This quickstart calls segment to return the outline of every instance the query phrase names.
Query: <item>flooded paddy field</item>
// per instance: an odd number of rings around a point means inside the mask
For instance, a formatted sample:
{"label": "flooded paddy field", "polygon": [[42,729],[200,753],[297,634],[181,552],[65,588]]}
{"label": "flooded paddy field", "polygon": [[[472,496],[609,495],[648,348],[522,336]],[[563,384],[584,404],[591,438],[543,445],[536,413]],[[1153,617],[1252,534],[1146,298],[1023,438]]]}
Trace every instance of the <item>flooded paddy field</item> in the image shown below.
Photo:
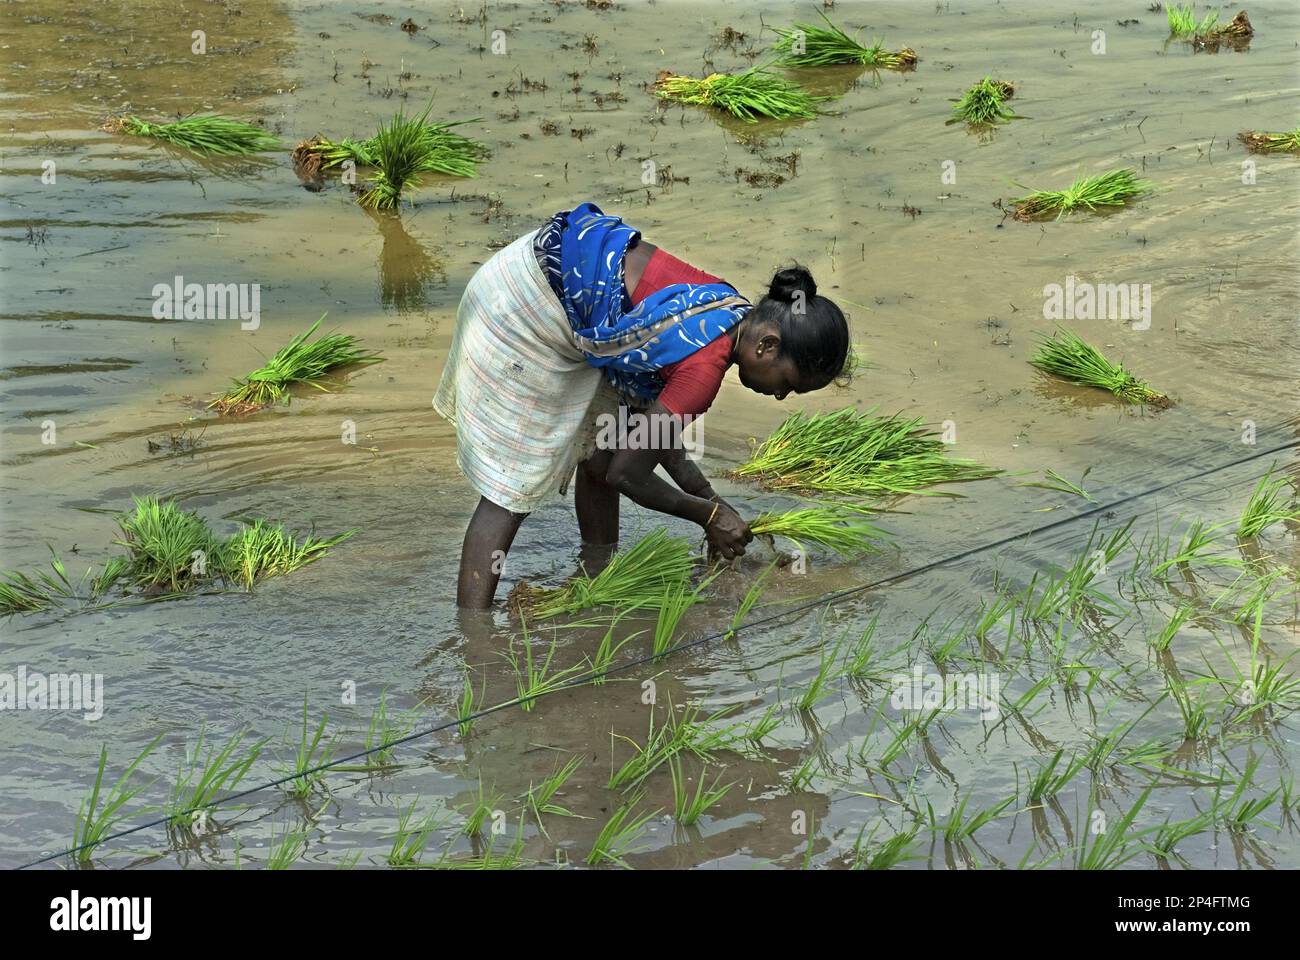
{"label": "flooded paddy field", "polygon": [[[257,792],[187,828],[152,828],[93,849],[92,867],[386,866],[402,834],[430,824],[421,864],[584,865],[612,816],[645,821],[618,856],[628,867],[1258,868],[1300,867],[1295,782],[1300,523],[1287,519],[1240,537],[1238,519],[1266,473],[1300,483],[1299,158],[1246,152],[1239,131],[1294,129],[1300,9],[1281,0],[1248,6],[1256,34],[1244,49],[1195,50],[1142,2],[839,2],[827,11],[845,29],[917,51],[914,71],[836,66],[793,72],[825,101],[815,121],[749,124],[654,98],[660,70],[702,75],[760,64],[793,7],[778,3],[402,4],[387,2],[69,3],[45,0],[0,7],[0,47],[10,68],[0,115],[1,570],[47,570],[52,549],[74,580],[116,553],[114,515],[143,495],[172,498],[226,536],[254,515],[322,536],[356,531],[320,561],[247,591],[16,614],[0,622],[0,672],[101,674],[103,716],[43,708],[0,711],[0,865],[16,866],[65,850],[107,744],[106,787],[148,746],[122,827],[154,818],[198,744],[267,740],[239,787],[292,775],[302,736],[326,721],[315,760],[357,754],[392,732],[443,729],[325,774]],[[461,539],[477,496],[455,466],[455,431],[431,409],[465,283],[496,250],[585,199],[627,219],[653,242],[758,298],[776,268],[797,259],[845,310],[863,365],[850,386],[775,401],[729,379],[704,422],[704,470],[746,517],[798,501],[724,477],[793,410],[857,409],[920,416],[955,440],[951,451],[1004,473],[881,504],[890,546],[851,563],[821,554],[769,573],[748,627],[724,639],[738,605],[773,557],[761,543],[682,622],[684,649],[648,664],[654,617],[528,627],[532,656],[553,674],[591,662],[608,631],[621,647],[611,676],[456,725],[467,684],[478,709],[514,700],[525,657],[521,627],[500,604],[488,617],[459,614],[454,600]],[[399,109],[424,109],[439,120],[467,120],[493,153],[474,179],[428,176],[395,215],[365,211],[335,177],[305,190],[288,151],[310,136],[364,137]],[[1044,312],[1047,286],[1148,288],[1149,317],[1072,317],[1068,325],[1176,400],[1158,412],[1044,375],[1027,362],[1055,324]],[[327,312],[322,328],[355,335],[385,359],[254,414],[217,417],[207,403]],[[113,114],[173,117],[199,111],[254,119],[281,138],[283,150],[218,160],[98,128]],[[1008,199],[1120,166],[1139,170],[1156,192],[1118,211],[1021,224],[1007,215]],[[499,598],[522,580],[559,585],[579,564],[573,504],[557,498],[526,520],[506,563]],[[261,320],[156,318],[153,289],[184,282],[258,284]],[[987,74],[1015,84],[1016,120],[987,132],[944,123],[961,92]],[[674,773],[686,789],[731,786],[693,825],[674,820]],[[624,503],[624,544],[662,524],[687,537],[699,530]],[[623,766],[666,729],[681,749],[641,777]],[[1048,469],[1085,488],[1091,499],[1035,485]],[[537,802],[540,784],[574,764],[552,798]]]}

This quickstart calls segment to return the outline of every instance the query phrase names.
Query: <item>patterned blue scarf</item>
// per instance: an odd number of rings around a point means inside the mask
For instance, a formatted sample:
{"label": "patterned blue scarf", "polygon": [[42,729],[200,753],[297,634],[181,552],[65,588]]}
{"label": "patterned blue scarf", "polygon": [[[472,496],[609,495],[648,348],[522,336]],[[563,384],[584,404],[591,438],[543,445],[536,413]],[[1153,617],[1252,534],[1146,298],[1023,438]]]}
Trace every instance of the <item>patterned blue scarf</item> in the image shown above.
{"label": "patterned blue scarf", "polygon": [[665,386],[658,371],[698,351],[739,323],[752,305],[725,283],[669,285],[653,293],[631,309],[625,309],[623,270],[627,247],[641,233],[587,201],[569,212],[559,247],[564,295],[562,301],[577,345],[591,365],[603,370],[612,386],[630,400],[653,401]]}

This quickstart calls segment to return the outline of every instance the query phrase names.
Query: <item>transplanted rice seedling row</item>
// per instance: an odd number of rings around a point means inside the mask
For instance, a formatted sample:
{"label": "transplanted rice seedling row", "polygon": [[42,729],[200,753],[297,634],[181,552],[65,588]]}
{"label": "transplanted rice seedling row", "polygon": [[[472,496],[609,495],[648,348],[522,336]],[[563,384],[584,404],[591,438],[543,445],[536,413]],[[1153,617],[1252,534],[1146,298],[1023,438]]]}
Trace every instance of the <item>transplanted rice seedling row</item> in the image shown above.
{"label": "transplanted rice seedling row", "polygon": [[732,472],[734,477],[756,479],[769,489],[881,498],[923,492],[928,486],[988,478],[1002,472],[970,461],[948,457],[940,435],[922,427],[921,417],[907,419],[900,414],[886,417],[847,408],[831,413],[809,414],[799,411],[789,416],[754,452],[748,460]]}
{"label": "transplanted rice seedling row", "polygon": [[1040,347],[1030,363],[1039,368],[1074,383],[1106,390],[1128,403],[1149,405],[1158,408],[1173,406],[1173,401],[1165,394],[1156,390],[1130,373],[1120,364],[1110,361],[1096,348],[1071,331],[1059,327],[1051,336],[1040,334]]}

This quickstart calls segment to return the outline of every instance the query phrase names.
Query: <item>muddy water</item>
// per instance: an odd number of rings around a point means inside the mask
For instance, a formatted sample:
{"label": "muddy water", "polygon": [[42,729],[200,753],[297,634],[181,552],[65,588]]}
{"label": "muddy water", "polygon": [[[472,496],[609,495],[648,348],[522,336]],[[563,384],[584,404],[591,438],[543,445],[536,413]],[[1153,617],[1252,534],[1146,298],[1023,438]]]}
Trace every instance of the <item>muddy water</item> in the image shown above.
{"label": "muddy water", "polygon": [[[255,773],[268,779],[293,753],[282,741],[308,697],[314,719],[327,711],[341,751],[359,748],[379,693],[427,726],[452,716],[466,666],[490,703],[514,695],[503,658],[510,622],[461,623],[451,602],[460,536],[474,497],[455,469],[453,435],[430,406],[463,283],[492,252],[555,211],[590,198],[639,226],[653,242],[757,295],[776,266],[797,258],[845,308],[869,365],[850,389],[775,402],[728,382],[705,425],[709,470],[723,471],[795,405],[814,410],[852,404],[953,422],[957,454],[1002,467],[1010,476],[965,487],[966,499],[910,498],[884,521],[901,546],[858,565],[816,561],[805,576],[775,576],[760,612],[891,574],[1085,509],[1076,497],[1015,485],[1053,467],[1106,503],[1295,438],[1297,425],[1297,159],[1262,156],[1245,184],[1239,129],[1289,129],[1300,79],[1293,40],[1300,14],[1283,2],[1250,5],[1258,35],[1247,52],[1198,53],[1174,43],[1145,4],[1103,1],[1082,14],[1056,3],[837,3],[837,20],[921,55],[915,73],[822,69],[808,85],[840,96],[815,123],[749,126],[654,101],[645,88],[661,68],[697,74],[749,65],[787,15],[783,4],[625,3],[600,12],[576,4],[432,5],[405,34],[406,6],[389,3],[247,3],[236,5],[13,3],[0,14],[8,81],[3,112],[2,567],[35,568],[55,549],[75,573],[111,554],[112,519],[80,508],[119,508],[146,492],[173,496],[226,530],[248,514],[357,535],[325,561],[247,594],[3,622],[3,669],[103,673],[107,710],[94,724],[62,712],[5,713],[0,731],[0,859],[10,865],[65,846],[103,742],[116,769],[161,732],[142,802],[156,802],[201,725],[222,736],[244,726],[275,743]],[[269,793],[198,842],[171,843],[158,831],[102,851],[101,863],[180,865],[263,861],[272,834],[306,829],[305,864],[382,863],[403,808],[466,805],[480,784],[515,824],[519,796],[573,754],[585,761],[557,801],[587,819],[546,817],[546,835],[528,821],[527,858],[581,862],[619,797],[604,782],[649,721],[640,681],[656,679],[659,724],[671,699],[753,720],[776,703],[781,721],[760,758],[721,752],[710,775],[738,785],[695,829],[653,820],[633,866],[842,865],[862,829],[879,841],[970,798],[968,811],[1019,798],[964,845],[922,828],[910,867],[1073,863],[1091,801],[1116,818],[1155,783],[1139,825],[1192,816],[1215,799],[1203,777],[1236,778],[1254,756],[1259,795],[1289,780],[1297,754],[1287,726],[1239,724],[1187,745],[1164,682],[1249,663],[1250,645],[1237,626],[1209,616],[1181,630],[1165,657],[1147,647],[1181,599],[1167,588],[1120,583],[1138,551],[1128,546],[1100,583],[1126,594],[1127,619],[1077,635],[1059,657],[1045,640],[1013,642],[1003,662],[970,640],[948,669],[996,674],[1010,703],[1065,660],[1095,671],[1057,679],[1017,717],[960,710],[940,720],[882,775],[879,757],[904,717],[890,705],[890,674],[935,663],[933,629],[968,616],[1001,580],[1019,585],[1087,548],[1086,520],[628,674],[627,678],[482,719],[467,742],[443,733],[402,749],[399,770],[335,775],[308,804]],[[111,113],[164,115],[209,109],[259,118],[286,140],[367,134],[381,118],[432,99],[439,118],[475,117],[495,156],[476,181],[430,181],[398,219],[369,216],[337,185],[304,191],[282,152],[258,161],[212,162],[95,129]],[[1078,281],[1152,285],[1149,329],[1111,318],[1073,324],[1180,401],[1172,411],[1146,416],[1039,376],[1026,362],[1044,319],[1043,287]],[[233,421],[206,415],[205,400],[322,315],[386,355],[335,393],[300,394],[290,406]],[[1005,219],[994,201],[1122,164],[1143,169],[1159,193],[1120,214],[1030,226]],[[1075,778],[1053,804],[1027,810],[1026,771],[1141,717],[1132,741],[1169,740],[1179,774],[1121,765]],[[1268,458],[1142,500],[1100,518],[1103,535],[1135,515],[1138,540],[1192,517],[1218,522],[1239,513]],[[192,282],[260,284],[262,322],[153,320],[151,288],[178,275]],[[1293,825],[1276,804],[1263,818],[1283,829],[1203,833],[1178,847],[1195,867],[1300,866]],[[564,576],[577,558],[572,508],[557,500],[525,524],[503,581]],[[884,681],[834,685],[811,713],[794,709],[828,639],[855,638],[875,618]],[[1262,545],[1284,576],[1263,620],[1261,649],[1280,662],[1296,650],[1296,530],[1273,526]],[[1016,83],[1018,121],[984,138],[944,124],[950,99],[987,72]],[[687,624],[695,632],[721,627],[760,565],[754,562]],[[600,635],[560,630],[555,662],[576,664]],[[636,809],[671,807],[671,784],[660,770]],[[746,511],[784,501],[727,484]],[[626,508],[628,535],[656,519]],[[715,41],[726,26],[748,35],[730,48]],[[750,186],[751,173],[783,175],[781,185]],[[818,759],[810,783],[791,784],[808,758]],[[207,54],[191,54],[192,30],[206,31]],[[1094,29],[1105,30],[1106,54],[1091,54]],[[490,52],[496,29],[506,31],[506,55]],[[1194,579],[1179,594],[1220,592]],[[457,857],[475,848],[446,832]],[[665,182],[643,185],[646,160]]]}

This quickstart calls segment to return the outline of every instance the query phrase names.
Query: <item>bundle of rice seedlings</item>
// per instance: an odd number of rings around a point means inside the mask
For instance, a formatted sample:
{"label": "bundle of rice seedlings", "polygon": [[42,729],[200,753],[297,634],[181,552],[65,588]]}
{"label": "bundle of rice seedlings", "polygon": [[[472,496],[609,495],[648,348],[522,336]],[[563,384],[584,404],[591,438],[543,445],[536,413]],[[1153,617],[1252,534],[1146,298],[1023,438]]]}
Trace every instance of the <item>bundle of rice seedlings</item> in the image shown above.
{"label": "bundle of rice seedlings", "polygon": [[1119,207],[1153,191],[1153,184],[1140,180],[1133,169],[1122,168],[1089,177],[1079,177],[1064,191],[1048,191],[1036,190],[1025,196],[1010,201],[1015,207],[1015,219],[1027,222],[1055,213],[1058,220],[1067,213],[1082,208],[1093,211],[1100,207]]}
{"label": "bundle of rice seedlings", "polygon": [[220,561],[223,576],[250,589],[262,578],[289,573],[320,558],[332,547],[349,538],[356,531],[348,531],[334,537],[322,539],[309,535],[299,541],[286,532],[282,524],[271,524],[259,518],[247,524],[223,545]]}
{"label": "bundle of rice seedlings", "polygon": [[1295,152],[1300,153],[1300,125],[1293,130],[1281,133],[1256,132],[1248,131],[1239,134],[1238,139],[1242,141],[1251,152],[1269,153],[1278,152]]}
{"label": "bundle of rice seedlings", "polygon": [[[486,159],[490,151],[485,144],[451,131],[453,127],[468,123],[480,122],[481,118],[447,122],[430,122],[423,117],[418,120],[418,132],[424,147],[421,172],[433,172],[462,177],[475,177],[478,163]],[[345,138],[339,141],[330,141],[319,134],[299,144],[293,154],[295,162],[315,171],[332,169],[351,159],[357,166],[379,167],[383,128],[381,133],[363,140]]]}
{"label": "bundle of rice seedlings", "polygon": [[749,524],[752,533],[770,537],[783,536],[792,541],[802,550],[805,543],[811,543],[834,552],[848,560],[878,549],[878,543],[886,539],[887,535],[865,519],[862,511],[843,505],[819,505],[780,513],[764,513]]}
{"label": "bundle of rice seedlings", "polygon": [[330,372],[350,365],[380,362],[383,358],[377,354],[366,353],[356,347],[360,341],[352,335],[329,334],[311,343],[307,342],[327,315],[323,314],[305,333],[294,338],[262,367],[236,382],[232,389],[209,404],[221,413],[244,414],[287,399],[288,388],[295,383],[307,383],[325,392],[325,387],[317,381]]}
{"label": "bundle of rice seedlings", "polygon": [[1172,4],[1167,9],[1167,20],[1173,38],[1187,40],[1201,47],[1214,47],[1223,42],[1239,42],[1248,40],[1253,36],[1254,30],[1245,11],[1239,11],[1231,21],[1225,24],[1218,24],[1219,11],[1211,11],[1198,21],[1191,3],[1185,6]]}
{"label": "bundle of rice seedlings", "polygon": [[31,576],[20,571],[0,571],[0,614],[25,613],[37,612],[63,605],[68,601],[77,599],[77,591],[69,579],[63,564],[51,549],[53,575],[42,570]]}
{"label": "bundle of rice seedlings", "polygon": [[787,67],[811,67],[838,64],[859,64],[878,67],[905,68],[915,65],[917,57],[914,51],[906,47],[899,51],[887,51],[879,39],[874,40],[871,46],[866,46],[834,25],[824,12],[819,12],[826,26],[798,23],[791,28],[774,28],[779,37],[773,48],[778,54],[777,64]]}
{"label": "bundle of rice seedlings", "polygon": [[613,605],[621,608],[638,607],[658,608],[667,591],[678,585],[685,587],[689,582],[694,565],[691,542],[686,539],[669,535],[666,529],[658,528],[629,548],[616,552],[604,569],[594,577],[579,576],[557,589],[535,591],[524,599],[533,617],[543,619],[603,605]]}
{"label": "bundle of rice seedlings", "polygon": [[924,492],[923,488],[938,484],[983,479],[1002,472],[970,461],[946,457],[946,446],[935,432],[923,428],[921,417],[908,419],[899,414],[887,417],[847,408],[829,413],[809,415],[799,411],[791,415],[754,452],[750,459],[731,473],[738,478],[755,478],[770,489],[813,491],[851,496],[885,497]]}
{"label": "bundle of rice seedlings", "polygon": [[179,592],[212,579],[220,572],[221,547],[206,523],[197,513],[181,510],[172,501],[160,502],[155,496],[134,498],[134,511],[117,517],[121,537],[113,542],[128,550],[128,565],[121,576],[146,592]]}
{"label": "bundle of rice seedlings", "polygon": [[130,115],[111,119],[102,126],[104,130],[154,138],[173,145],[201,152],[220,155],[245,155],[278,148],[281,144],[278,138],[261,127],[221,115],[197,116],[193,115],[173,122],[153,123]]}
{"label": "bundle of rice seedlings", "polygon": [[1041,342],[1037,353],[1029,362],[1036,367],[1075,383],[1107,390],[1127,403],[1146,404],[1161,408],[1171,407],[1174,403],[1168,396],[1153,389],[1127,371],[1122,365],[1111,362],[1096,349],[1069,330],[1060,328],[1050,336],[1040,335]]}
{"label": "bundle of rice seedlings", "polygon": [[704,105],[723,110],[746,122],[756,122],[762,118],[785,120],[814,118],[817,114],[816,104],[829,98],[812,96],[800,87],[759,65],[735,74],[714,73],[702,80],[666,72],[661,73],[655,84],[656,95],[662,99],[683,103]]}
{"label": "bundle of rice seedlings", "polygon": [[475,176],[475,165],[487,153],[484,146],[448,130],[453,124],[430,124],[427,119],[432,106],[432,101],[419,116],[409,117],[400,111],[369,140],[361,144],[336,148],[360,154],[379,170],[378,175],[359,199],[363,205],[376,209],[391,209],[396,206],[405,187],[415,187],[420,174],[429,172],[466,177]]}
{"label": "bundle of rice seedlings", "polygon": [[993,79],[986,75],[982,80],[967,90],[960,99],[956,101],[953,110],[954,116],[948,123],[965,122],[974,125],[996,124],[1019,118],[1004,102],[1014,95],[1014,87],[1008,82]]}

